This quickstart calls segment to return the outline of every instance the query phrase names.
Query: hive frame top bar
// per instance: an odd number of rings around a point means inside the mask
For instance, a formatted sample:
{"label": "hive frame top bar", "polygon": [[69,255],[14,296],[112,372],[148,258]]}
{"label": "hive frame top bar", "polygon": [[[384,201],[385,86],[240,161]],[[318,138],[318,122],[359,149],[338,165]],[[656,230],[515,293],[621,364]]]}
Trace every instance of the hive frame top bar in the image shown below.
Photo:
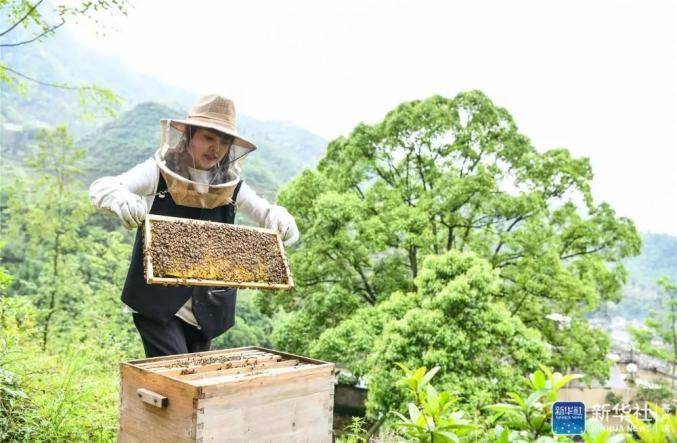
{"label": "hive frame top bar", "polygon": [[[135,360],[121,363],[121,367],[132,367],[139,371],[156,374],[184,385],[190,385],[196,388],[214,386],[231,383],[247,382],[260,377],[276,377],[286,374],[309,374],[319,372],[333,373],[335,365],[331,363],[261,347],[252,346],[248,347],[201,352]],[[236,374],[228,373],[233,371],[206,370],[202,375],[201,370],[188,372],[182,375],[176,374],[177,370],[175,365],[180,362],[195,362],[205,358],[231,355],[236,356],[244,353],[257,353],[264,357],[279,357],[272,364],[258,362],[255,357],[234,361],[247,361],[250,365],[241,365],[242,371]],[[251,370],[246,366],[251,366]]]}
{"label": "hive frame top bar", "polygon": [[146,281],[149,284],[201,286],[226,287],[270,290],[292,290],[294,285],[288,261],[284,252],[284,248],[281,236],[276,230],[242,225],[227,225],[239,229],[245,229],[275,235],[277,239],[278,245],[282,257],[288,284],[270,283],[246,282],[229,282],[218,280],[183,278],[178,277],[174,278],[160,277],[154,276],[150,250],[152,239],[152,234],[151,225],[153,221],[162,221],[192,224],[220,225],[224,225],[224,223],[203,220],[187,219],[152,214],[148,214],[144,223],[144,265]]}

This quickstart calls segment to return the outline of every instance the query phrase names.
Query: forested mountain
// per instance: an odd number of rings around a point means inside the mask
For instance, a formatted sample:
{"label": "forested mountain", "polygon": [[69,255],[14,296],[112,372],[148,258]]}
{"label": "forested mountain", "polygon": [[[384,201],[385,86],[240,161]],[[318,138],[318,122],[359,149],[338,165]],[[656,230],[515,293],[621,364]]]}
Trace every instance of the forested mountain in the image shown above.
{"label": "forested mountain", "polygon": [[642,255],[628,260],[627,267],[630,274],[631,283],[641,286],[650,286],[655,285],[656,280],[664,276],[667,276],[674,280],[677,280],[677,237],[663,234],[645,233],[643,236],[643,242]]}
{"label": "forested mountain", "polygon": [[[99,52],[83,45],[66,31],[61,31],[53,37],[45,40],[40,44],[3,48],[2,55],[3,63],[27,76],[45,83],[67,84],[71,86],[94,84],[111,90],[124,100],[119,110],[129,109],[141,101],[158,100],[175,108],[187,107],[196,97],[196,92],[165,84],[154,77],[136,72],[118,56]],[[81,120],[80,96],[76,91],[45,86],[26,80],[24,89],[19,92],[8,87],[0,88],[0,98],[2,102],[2,121],[21,124],[27,127],[68,123],[71,131],[77,133],[91,129],[93,122]],[[17,28],[20,33],[13,37],[17,39],[30,34]]]}
{"label": "forested mountain", "polygon": [[629,279],[623,290],[623,299],[617,304],[608,304],[602,308],[598,314],[610,317],[619,316],[629,320],[641,320],[650,315],[652,310],[662,310],[660,293],[656,281],[663,277],[668,277],[673,281],[677,281],[677,237],[663,234],[645,233],[641,236],[643,244],[641,255],[626,260],[626,265],[629,275]]}
{"label": "forested mountain", "polygon": [[[100,53],[82,45],[66,32],[62,32],[40,45],[3,49],[3,62],[30,77],[47,83],[67,83],[71,85],[95,84],[110,89],[124,100],[115,119],[99,114],[92,120],[82,120],[84,109],[77,92],[40,85],[26,79],[24,91],[17,91],[7,87],[0,89],[3,155],[19,156],[26,152],[25,146],[33,139],[35,128],[67,123],[78,144],[88,149],[89,167],[85,178],[87,182],[98,176],[120,173],[153,154],[159,145],[160,133],[160,118],[183,118],[198,93],[165,84],[152,77],[137,73],[119,57]],[[305,167],[312,167],[324,152],[326,141],[320,137],[290,123],[272,120],[261,120],[243,115],[238,115],[238,130],[260,147],[258,151],[249,156],[244,166],[245,177],[257,190],[269,199],[274,199],[276,190]],[[90,102],[85,105],[91,109],[96,104]]]}

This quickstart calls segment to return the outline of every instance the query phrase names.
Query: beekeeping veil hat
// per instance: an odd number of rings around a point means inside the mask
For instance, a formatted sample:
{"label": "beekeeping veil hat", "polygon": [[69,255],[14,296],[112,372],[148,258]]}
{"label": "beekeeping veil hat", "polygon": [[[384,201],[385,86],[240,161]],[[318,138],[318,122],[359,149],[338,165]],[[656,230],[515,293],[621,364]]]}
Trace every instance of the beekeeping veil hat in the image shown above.
{"label": "beekeeping veil hat", "polygon": [[[161,144],[155,155],[155,160],[159,167],[174,201],[179,205],[211,209],[231,202],[233,193],[240,179],[238,174],[239,168],[238,164],[244,156],[256,149],[254,144],[237,133],[235,106],[232,101],[216,94],[204,95],[192,108],[187,118],[179,120],[169,119],[161,119],[162,127]],[[209,129],[217,133],[218,142],[225,144],[227,149],[224,157],[208,171],[196,171],[194,162],[190,149],[191,138],[197,127]]]}

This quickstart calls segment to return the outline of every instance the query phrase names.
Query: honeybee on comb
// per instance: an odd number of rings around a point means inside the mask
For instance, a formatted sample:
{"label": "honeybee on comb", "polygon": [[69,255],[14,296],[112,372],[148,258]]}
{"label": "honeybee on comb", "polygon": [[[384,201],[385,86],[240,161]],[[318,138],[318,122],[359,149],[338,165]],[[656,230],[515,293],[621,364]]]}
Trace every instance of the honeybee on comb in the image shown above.
{"label": "honeybee on comb", "polygon": [[271,230],[211,222],[149,215],[145,232],[146,275],[148,283],[199,285],[266,288],[271,289],[290,289],[293,285],[279,234]]}

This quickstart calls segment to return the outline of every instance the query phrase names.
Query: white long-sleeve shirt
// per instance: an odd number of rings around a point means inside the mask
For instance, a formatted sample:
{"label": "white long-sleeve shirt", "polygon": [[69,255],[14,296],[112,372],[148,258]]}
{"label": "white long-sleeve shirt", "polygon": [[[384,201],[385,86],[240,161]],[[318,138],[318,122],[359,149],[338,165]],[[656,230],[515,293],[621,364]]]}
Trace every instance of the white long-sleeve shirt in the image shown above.
{"label": "white long-sleeve shirt", "polygon": [[[159,181],[160,170],[152,157],[119,175],[99,178],[90,185],[89,194],[91,200],[96,209],[111,211],[111,207],[116,200],[123,198],[130,192],[144,198],[148,209],[152,208]],[[243,181],[235,201],[236,209],[258,225],[267,228],[267,216],[272,205],[263,198],[257,195],[255,191]],[[192,300],[190,299],[177,311],[176,316],[193,325],[199,327],[192,310]],[[192,180],[199,181],[198,176]]]}

